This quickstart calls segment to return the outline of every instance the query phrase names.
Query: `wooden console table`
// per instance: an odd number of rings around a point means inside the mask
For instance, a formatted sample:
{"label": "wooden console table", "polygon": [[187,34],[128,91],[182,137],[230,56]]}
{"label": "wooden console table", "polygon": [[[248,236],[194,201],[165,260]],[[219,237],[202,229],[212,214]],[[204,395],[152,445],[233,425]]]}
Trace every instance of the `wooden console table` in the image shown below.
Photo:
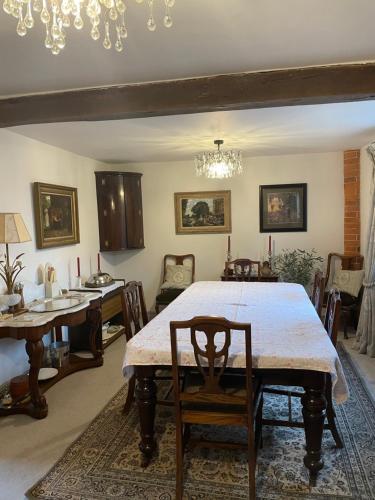
{"label": "wooden console table", "polygon": [[[101,294],[96,292],[84,293],[85,301],[75,307],[54,312],[44,313],[26,313],[28,317],[35,314],[35,319],[27,322],[22,320],[24,315],[10,320],[0,321],[0,338],[12,338],[26,341],[26,351],[28,355],[30,364],[29,379],[30,396],[19,402],[15,402],[10,406],[0,405],[0,416],[5,416],[13,414],[27,414],[35,418],[41,419],[46,417],[48,413],[48,405],[43,393],[50,387],[66,376],[79,370],[103,365],[103,356],[101,332],[102,316],[101,308],[102,302]],[[42,365],[44,346],[42,338],[54,328],[58,330],[63,326],[75,326],[83,323],[87,324],[87,331],[89,343],[89,347],[93,357],[88,359],[70,353],[69,362],[66,366],[59,368],[59,372],[54,378],[44,382],[38,382],[39,371]]]}

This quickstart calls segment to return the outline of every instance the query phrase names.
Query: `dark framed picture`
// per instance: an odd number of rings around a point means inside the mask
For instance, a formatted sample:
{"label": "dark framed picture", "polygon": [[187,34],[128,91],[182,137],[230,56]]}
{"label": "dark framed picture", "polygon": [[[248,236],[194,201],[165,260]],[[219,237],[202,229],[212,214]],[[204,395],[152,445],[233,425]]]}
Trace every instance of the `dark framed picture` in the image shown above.
{"label": "dark framed picture", "polygon": [[284,232],[307,231],[307,183],[299,184],[260,185],[260,232]]}
{"label": "dark framed picture", "polygon": [[175,193],[175,214],[176,234],[191,234],[214,233],[227,233],[231,232],[231,191],[208,191],[206,192],[191,192]]}
{"label": "dark framed picture", "polygon": [[34,182],[34,210],[36,233],[37,248],[41,249],[79,243],[80,239],[79,232],[78,203],[77,192],[76,188]]}

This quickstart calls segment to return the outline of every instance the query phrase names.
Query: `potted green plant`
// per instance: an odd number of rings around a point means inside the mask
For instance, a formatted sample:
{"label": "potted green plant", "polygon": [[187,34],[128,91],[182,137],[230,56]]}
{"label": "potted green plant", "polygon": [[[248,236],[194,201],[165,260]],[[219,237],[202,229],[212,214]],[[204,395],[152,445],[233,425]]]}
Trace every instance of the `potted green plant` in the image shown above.
{"label": "potted green plant", "polygon": [[314,248],[310,251],[299,249],[291,250],[287,249],[283,249],[281,254],[275,257],[273,265],[274,269],[279,275],[280,281],[292,283],[297,283],[307,287],[310,285],[314,274],[321,266],[320,266],[323,261],[322,257],[318,255]]}

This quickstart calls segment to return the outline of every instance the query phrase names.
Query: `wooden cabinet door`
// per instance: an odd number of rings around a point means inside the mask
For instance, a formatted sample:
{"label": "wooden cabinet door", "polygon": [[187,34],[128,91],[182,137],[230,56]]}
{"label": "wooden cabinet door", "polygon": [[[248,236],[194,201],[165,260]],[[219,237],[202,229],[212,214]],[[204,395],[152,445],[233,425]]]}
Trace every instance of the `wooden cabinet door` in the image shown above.
{"label": "wooden cabinet door", "polygon": [[100,238],[100,251],[115,251],[127,249],[126,230],[126,216],[124,200],[125,194],[123,181],[123,177],[121,173],[108,175],[101,173],[96,173],[99,228]]}
{"label": "wooden cabinet door", "polygon": [[129,249],[144,248],[143,220],[142,203],[141,178],[141,174],[137,175],[136,174],[130,175],[125,174],[124,177],[125,199],[126,223],[127,245]]}

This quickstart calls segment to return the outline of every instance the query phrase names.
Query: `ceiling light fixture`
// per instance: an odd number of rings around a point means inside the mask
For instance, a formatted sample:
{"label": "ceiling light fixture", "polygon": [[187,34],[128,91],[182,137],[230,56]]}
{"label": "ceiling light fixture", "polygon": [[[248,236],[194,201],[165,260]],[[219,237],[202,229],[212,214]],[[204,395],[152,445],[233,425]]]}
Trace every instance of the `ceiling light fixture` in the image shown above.
{"label": "ceiling light fixture", "polygon": [[[18,19],[16,31],[22,37],[26,35],[28,30],[34,26],[34,15],[40,17],[41,23],[45,25],[46,35],[44,43],[46,48],[50,49],[53,55],[57,55],[66,46],[66,29],[73,25],[77,30],[81,30],[84,25],[83,15],[87,16],[91,25],[91,36],[93,40],[98,40],[101,35],[101,30],[104,34],[103,45],[105,49],[110,49],[112,45],[111,37],[116,40],[114,44],[115,50],[119,52],[123,51],[123,39],[127,38],[127,32],[125,16],[127,8],[123,0],[3,0],[3,8],[6,13]],[[152,33],[157,28],[154,16],[154,8],[155,0],[147,0],[149,11],[147,27]],[[171,10],[176,0],[164,0],[165,7],[164,26],[168,28],[172,26]],[[140,5],[144,0],[135,0]]]}
{"label": "ceiling light fixture", "polygon": [[217,179],[228,178],[240,174],[243,172],[241,151],[236,150],[222,151],[221,152],[220,147],[224,142],[223,140],[215,140],[214,143],[217,147],[217,151],[203,152],[195,156],[196,174],[199,176],[204,176],[210,178],[219,178]]}

